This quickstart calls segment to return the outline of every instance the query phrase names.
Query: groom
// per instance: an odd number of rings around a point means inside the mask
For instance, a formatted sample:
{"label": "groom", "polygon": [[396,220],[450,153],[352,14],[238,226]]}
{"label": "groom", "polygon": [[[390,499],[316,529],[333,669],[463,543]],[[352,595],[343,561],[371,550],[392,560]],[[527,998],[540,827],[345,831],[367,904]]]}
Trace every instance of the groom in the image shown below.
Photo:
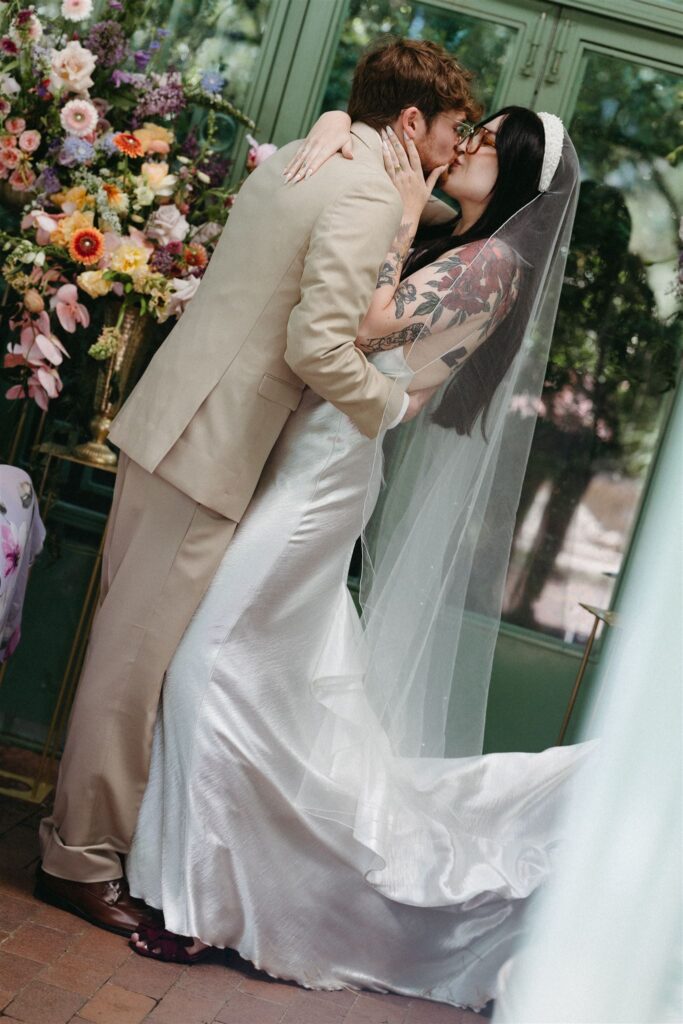
{"label": "groom", "polygon": [[468,75],[446,52],[430,42],[395,41],[366,56],[356,69],[349,110],[353,118],[353,161],[337,157],[301,185],[287,184],[282,173],[299,143],[286,146],[254,172],[242,188],[196,297],[157,354],[113,425],[110,437],[122,450],[103,560],[100,600],[70,722],[52,816],[41,823],[42,862],[36,894],[103,927],[128,935],[146,917],[144,906],[130,897],[122,872],[147,780],[152,736],[163,676],[187,625],[208,586],[257,485],[265,461],[306,386],[337,407],[369,438],[415,413],[420,405],[370,364],[354,343],[358,327],[369,305],[381,263],[399,226],[403,206],[384,168],[378,128],[387,124],[410,131],[426,172],[453,159],[458,138],[455,125],[473,112]]}

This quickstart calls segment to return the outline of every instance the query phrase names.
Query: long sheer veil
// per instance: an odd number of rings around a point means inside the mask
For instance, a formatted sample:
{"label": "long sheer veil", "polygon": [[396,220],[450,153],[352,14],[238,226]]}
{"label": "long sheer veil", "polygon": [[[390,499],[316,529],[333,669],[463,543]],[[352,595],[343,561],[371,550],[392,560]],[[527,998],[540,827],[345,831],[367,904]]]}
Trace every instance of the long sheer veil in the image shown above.
{"label": "long sheer veil", "polygon": [[[417,419],[386,434],[385,457],[379,440],[375,450],[375,469],[384,463],[384,485],[377,501],[378,471],[366,497],[367,524],[363,534],[364,561],[361,587],[362,629],[351,608],[345,628],[355,633],[357,656],[353,669],[330,648],[322,655],[312,687],[326,713],[300,783],[298,803],[308,811],[344,822],[386,864],[395,837],[424,831],[424,850],[438,841],[432,822],[419,823],[422,812],[414,791],[421,764],[444,755],[449,734],[448,754],[460,757],[481,754],[488,687],[518,502],[542,388],[578,194],[578,160],[566,133],[559,164],[548,191],[537,196],[496,231],[442,299],[440,332],[421,331],[406,356],[406,365],[415,370],[414,387],[449,353],[457,356],[480,341],[506,297],[489,292],[488,266],[505,262],[516,301],[517,331],[521,325],[522,341],[485,415],[466,436],[436,423],[432,415],[446,396],[451,380],[446,380]],[[496,347],[487,346],[480,373],[495,369]],[[320,777],[325,778],[325,806],[321,806]],[[465,316],[462,311],[477,306],[477,315]]]}
{"label": "long sheer veil", "polygon": [[[449,314],[477,290],[492,246],[512,254],[523,280],[518,300],[525,303],[524,339],[487,412],[467,437],[437,425],[430,418],[449,382],[415,421],[388,433],[384,492],[364,535],[364,557],[361,598],[368,655],[365,689],[397,755],[413,757],[443,756],[447,731],[451,756],[481,754],[489,682],[518,503],[542,389],[578,194],[578,160],[566,134],[562,156],[549,191],[541,194],[507,221],[480,251],[447,298]],[[431,337],[416,339],[412,348],[431,347],[435,358],[468,345],[469,337],[457,319],[451,328]],[[413,380],[418,386],[421,369]]]}

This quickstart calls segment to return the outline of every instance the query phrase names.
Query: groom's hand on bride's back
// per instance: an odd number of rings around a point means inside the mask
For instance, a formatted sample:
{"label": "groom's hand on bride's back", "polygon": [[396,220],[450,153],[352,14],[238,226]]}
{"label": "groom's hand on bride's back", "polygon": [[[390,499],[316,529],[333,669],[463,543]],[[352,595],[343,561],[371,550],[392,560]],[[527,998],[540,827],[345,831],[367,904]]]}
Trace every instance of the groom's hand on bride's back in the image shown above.
{"label": "groom's hand on bride's back", "polygon": [[408,394],[408,404],[405,413],[401,422],[406,422],[416,417],[429,402],[434,393],[438,390],[439,385],[419,390]]}

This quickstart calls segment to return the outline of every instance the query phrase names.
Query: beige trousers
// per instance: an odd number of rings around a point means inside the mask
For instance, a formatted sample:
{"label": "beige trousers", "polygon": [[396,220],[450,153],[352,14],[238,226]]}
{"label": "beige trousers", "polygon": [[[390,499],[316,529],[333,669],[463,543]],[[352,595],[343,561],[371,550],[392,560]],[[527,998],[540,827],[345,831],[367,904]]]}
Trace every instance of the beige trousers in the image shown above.
{"label": "beige trousers", "polygon": [[183,633],[210,582],[234,532],[236,523],[202,506],[166,482],[141,468],[122,453],[103,556],[101,594],[71,715],[58,781],[53,814],[41,823],[40,834],[44,870],[56,876],[86,883],[119,878],[123,872],[120,857],[129,849],[148,775],[153,730],[164,674]]}

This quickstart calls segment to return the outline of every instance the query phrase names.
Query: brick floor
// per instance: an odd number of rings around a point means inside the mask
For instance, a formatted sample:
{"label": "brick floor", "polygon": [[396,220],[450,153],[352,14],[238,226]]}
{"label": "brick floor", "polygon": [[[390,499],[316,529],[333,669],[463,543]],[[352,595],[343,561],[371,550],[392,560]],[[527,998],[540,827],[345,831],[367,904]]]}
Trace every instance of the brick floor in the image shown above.
{"label": "brick floor", "polygon": [[233,953],[218,953],[208,962],[190,967],[154,963],[131,952],[124,939],[93,927],[75,917],[41,903],[32,897],[33,878],[38,856],[36,829],[40,815],[32,805],[0,796],[0,1024],[192,1024],[424,1024],[485,1024],[485,1015],[398,996],[345,991],[312,993],[291,983],[276,981],[257,971]]}

